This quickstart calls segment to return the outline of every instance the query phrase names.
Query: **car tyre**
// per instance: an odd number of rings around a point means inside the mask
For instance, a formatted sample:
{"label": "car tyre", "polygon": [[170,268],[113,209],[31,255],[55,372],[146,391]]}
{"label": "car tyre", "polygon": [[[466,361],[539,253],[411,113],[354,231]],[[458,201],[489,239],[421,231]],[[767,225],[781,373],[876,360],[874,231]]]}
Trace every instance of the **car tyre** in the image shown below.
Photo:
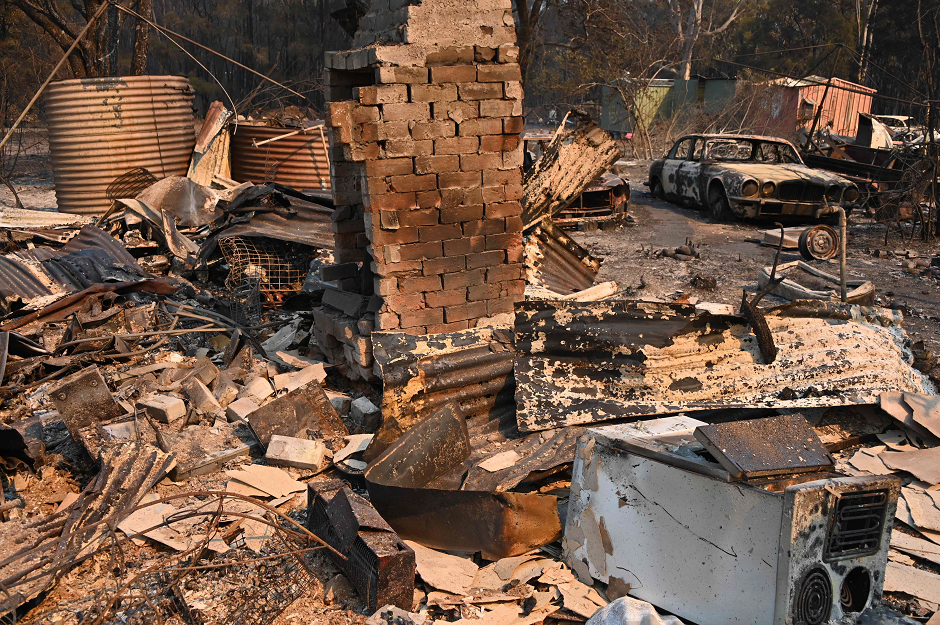
{"label": "car tyre", "polygon": [[717,222],[722,222],[726,221],[730,218],[731,212],[727,197],[723,189],[719,187],[713,187],[709,194],[709,207],[712,218]]}
{"label": "car tyre", "polygon": [[651,183],[651,192],[654,198],[662,200],[665,200],[665,195],[663,187],[661,182],[658,178],[654,178]]}

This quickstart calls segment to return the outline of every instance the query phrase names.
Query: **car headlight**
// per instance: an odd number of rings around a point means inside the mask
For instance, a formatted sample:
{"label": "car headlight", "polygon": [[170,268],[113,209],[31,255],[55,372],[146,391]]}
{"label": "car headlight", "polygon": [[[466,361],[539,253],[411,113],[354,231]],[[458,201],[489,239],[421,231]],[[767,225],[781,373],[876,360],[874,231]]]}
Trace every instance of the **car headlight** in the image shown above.
{"label": "car headlight", "polygon": [[843,199],[847,202],[855,202],[859,197],[859,192],[856,186],[850,186],[845,189],[843,195]]}
{"label": "car headlight", "polygon": [[765,182],[761,188],[761,195],[764,197],[770,197],[774,194],[776,186],[774,182]]}
{"label": "car headlight", "polygon": [[759,186],[757,182],[753,180],[748,180],[742,184],[741,190],[742,196],[747,197],[755,196],[758,192]]}
{"label": "car headlight", "polygon": [[835,203],[839,201],[842,195],[842,190],[840,186],[836,185],[831,185],[826,192],[826,199],[830,202]]}

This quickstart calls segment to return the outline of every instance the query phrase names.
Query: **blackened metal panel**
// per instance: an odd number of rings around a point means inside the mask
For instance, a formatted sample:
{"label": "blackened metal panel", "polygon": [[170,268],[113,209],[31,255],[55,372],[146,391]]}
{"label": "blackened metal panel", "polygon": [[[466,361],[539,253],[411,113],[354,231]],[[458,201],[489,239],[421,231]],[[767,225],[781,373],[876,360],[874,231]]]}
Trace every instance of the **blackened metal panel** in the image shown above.
{"label": "blackened metal panel", "polygon": [[569,294],[592,287],[600,269],[601,261],[591,256],[588,251],[581,246],[554,224],[548,217],[526,234],[524,256],[527,284],[543,287],[560,294]]}
{"label": "blackened metal panel", "polygon": [[765,365],[752,329],[743,317],[697,314],[693,306],[629,301],[585,303],[562,301],[529,301],[516,304],[516,380],[517,420],[521,432],[618,418],[702,409],[735,408],[790,408],[875,403],[880,393],[900,389],[935,395],[933,385],[910,365],[912,358],[904,343],[908,340],[891,311],[821,302],[805,302],[763,311],[779,354],[773,362]]}

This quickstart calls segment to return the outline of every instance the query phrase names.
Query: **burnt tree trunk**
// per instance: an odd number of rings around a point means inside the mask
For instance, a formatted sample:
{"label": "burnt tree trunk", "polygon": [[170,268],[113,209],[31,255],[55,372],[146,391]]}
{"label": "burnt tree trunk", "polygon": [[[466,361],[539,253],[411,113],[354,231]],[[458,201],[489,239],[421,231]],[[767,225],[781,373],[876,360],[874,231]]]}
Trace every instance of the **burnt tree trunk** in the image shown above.
{"label": "burnt tree trunk", "polygon": [[[132,64],[131,73],[134,75],[145,75],[147,72],[147,64],[149,52],[150,36],[150,27],[148,23],[138,18],[135,25],[133,48]],[[140,15],[149,19],[151,18],[153,11],[153,0],[138,0],[137,11]]]}

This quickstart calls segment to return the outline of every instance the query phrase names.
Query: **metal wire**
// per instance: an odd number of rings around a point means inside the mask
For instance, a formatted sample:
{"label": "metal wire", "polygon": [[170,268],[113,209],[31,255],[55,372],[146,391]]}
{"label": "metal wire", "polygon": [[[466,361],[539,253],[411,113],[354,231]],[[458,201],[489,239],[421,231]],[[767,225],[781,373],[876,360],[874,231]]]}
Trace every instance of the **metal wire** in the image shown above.
{"label": "metal wire", "polygon": [[267,300],[279,301],[285,294],[299,292],[303,284],[311,256],[310,249],[299,246],[294,246],[280,241],[258,237],[227,237],[219,240],[219,247],[230,269],[225,285],[233,292],[239,288],[247,289],[246,283],[257,282],[259,290]]}

